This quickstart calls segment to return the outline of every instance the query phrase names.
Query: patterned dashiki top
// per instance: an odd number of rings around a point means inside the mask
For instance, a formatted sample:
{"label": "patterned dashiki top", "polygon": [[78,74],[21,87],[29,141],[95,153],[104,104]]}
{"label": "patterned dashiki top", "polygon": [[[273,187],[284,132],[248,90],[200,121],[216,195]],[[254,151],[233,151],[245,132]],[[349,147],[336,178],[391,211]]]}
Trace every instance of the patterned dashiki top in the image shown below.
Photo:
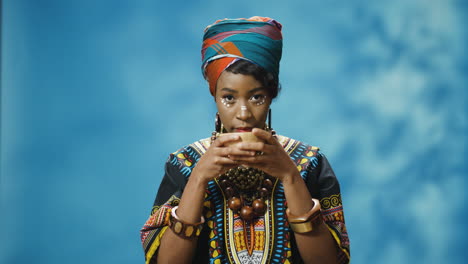
{"label": "patterned dashiki top", "polygon": [[[294,233],[289,227],[285,212],[287,207],[283,187],[280,181],[276,180],[270,198],[266,201],[268,209],[265,215],[247,223],[229,209],[224,195],[216,180],[210,181],[205,193],[203,212],[206,221],[198,241],[193,263],[247,263],[252,264],[275,263],[302,263],[294,238]],[[278,136],[279,141],[295,163],[310,192],[311,196],[320,200],[323,218],[336,243],[336,248],[340,263],[349,263],[350,256],[348,235],[345,224],[339,184],[326,158],[317,148],[283,136]],[[171,154],[166,164],[165,174],[160,185],[150,216],[141,230],[141,238],[145,254],[146,263],[156,263],[156,255],[162,236],[167,230],[172,208],[178,204],[185,185],[196,163],[209,147],[211,142],[209,138],[198,141]]]}

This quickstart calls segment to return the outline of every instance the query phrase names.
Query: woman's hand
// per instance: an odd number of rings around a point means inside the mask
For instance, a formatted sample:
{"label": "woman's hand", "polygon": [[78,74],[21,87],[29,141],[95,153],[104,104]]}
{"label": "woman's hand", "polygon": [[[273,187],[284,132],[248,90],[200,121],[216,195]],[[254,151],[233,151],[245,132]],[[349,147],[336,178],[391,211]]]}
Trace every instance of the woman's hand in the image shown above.
{"label": "woman's hand", "polygon": [[296,166],[284,149],[282,145],[278,141],[271,133],[261,129],[255,128],[252,131],[253,134],[265,142],[242,142],[236,145],[240,150],[247,151],[253,151],[256,153],[261,153],[254,156],[232,156],[231,158],[241,164],[259,169],[270,175],[279,179],[284,182],[287,181],[294,180],[298,173]]}
{"label": "woman's hand", "polygon": [[238,148],[237,144],[233,144],[230,146],[225,146],[226,143],[239,141],[240,137],[237,135],[231,135],[227,136],[219,137],[212,143],[210,147],[200,159],[193,170],[191,177],[195,175],[201,180],[206,183],[230,169],[238,166],[242,164],[235,160],[231,157],[251,157],[255,156],[255,151],[250,150],[242,150]]}

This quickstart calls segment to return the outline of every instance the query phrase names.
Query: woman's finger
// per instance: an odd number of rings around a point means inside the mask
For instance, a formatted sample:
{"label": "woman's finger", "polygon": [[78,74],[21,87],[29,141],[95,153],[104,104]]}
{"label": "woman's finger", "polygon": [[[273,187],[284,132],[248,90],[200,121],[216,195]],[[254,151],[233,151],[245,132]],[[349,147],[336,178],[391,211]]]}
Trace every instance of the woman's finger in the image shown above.
{"label": "woman's finger", "polygon": [[214,154],[217,156],[221,156],[226,157],[234,155],[235,156],[251,156],[255,155],[256,152],[251,150],[243,150],[237,147],[237,144],[229,147],[218,147],[214,149]]}
{"label": "woman's finger", "polygon": [[230,158],[239,163],[244,163],[255,164],[266,163],[270,158],[264,155],[265,154],[259,154],[261,155],[249,156],[231,156]]}
{"label": "woman's finger", "polygon": [[273,152],[277,151],[277,147],[275,145],[271,145],[261,142],[244,142],[237,144],[238,148],[244,151],[255,151],[256,153],[260,152],[265,153],[275,153]]}
{"label": "woman's finger", "polygon": [[272,133],[258,128],[254,128],[252,131],[253,134],[259,138],[263,140],[268,144],[274,145],[277,141],[277,139],[271,134]]}
{"label": "woman's finger", "polygon": [[221,166],[232,165],[239,165],[240,163],[238,161],[231,159],[227,157],[222,157],[218,156],[213,158],[213,163],[217,165],[223,165]]}
{"label": "woman's finger", "polygon": [[240,149],[246,151],[246,150],[255,151],[263,151],[265,146],[265,143],[261,142],[240,142],[242,143],[238,143],[237,146]]}

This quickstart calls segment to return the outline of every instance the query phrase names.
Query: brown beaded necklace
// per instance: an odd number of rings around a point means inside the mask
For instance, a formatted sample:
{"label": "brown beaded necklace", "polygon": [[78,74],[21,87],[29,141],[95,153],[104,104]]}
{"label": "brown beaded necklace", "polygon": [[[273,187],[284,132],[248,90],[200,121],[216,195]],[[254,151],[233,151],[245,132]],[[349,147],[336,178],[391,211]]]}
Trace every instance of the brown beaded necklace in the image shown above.
{"label": "brown beaded necklace", "polygon": [[273,183],[272,178],[260,170],[249,167],[239,166],[239,167],[231,169],[218,178],[218,182],[228,200],[228,206],[234,213],[238,213],[243,220],[250,221],[256,217],[262,216],[266,212],[267,206],[265,202],[270,194],[273,187]]}

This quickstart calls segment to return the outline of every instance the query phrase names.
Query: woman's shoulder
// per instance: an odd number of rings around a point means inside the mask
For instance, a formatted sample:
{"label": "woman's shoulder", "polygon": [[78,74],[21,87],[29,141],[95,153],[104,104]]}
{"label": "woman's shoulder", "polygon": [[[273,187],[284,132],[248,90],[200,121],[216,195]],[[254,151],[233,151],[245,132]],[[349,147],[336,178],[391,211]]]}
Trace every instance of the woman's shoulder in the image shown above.
{"label": "woman's shoulder", "polygon": [[193,156],[200,156],[204,154],[210,146],[211,144],[211,139],[209,138],[205,138],[196,141],[190,144],[184,146],[175,151],[175,152],[171,153],[171,155],[178,156],[184,155]]}
{"label": "woman's shoulder", "polygon": [[277,135],[278,140],[283,147],[288,153],[293,154],[297,156],[298,155],[313,156],[321,154],[320,149],[318,146],[308,144],[308,143],[298,140],[282,135]]}
{"label": "woman's shoulder", "polygon": [[180,171],[184,177],[188,177],[201,156],[203,155],[208,148],[211,142],[209,138],[205,139],[202,139],[187,145],[186,145],[171,153],[166,163],[167,168],[174,171]]}
{"label": "woman's shoulder", "polygon": [[322,154],[319,147],[312,145],[306,143],[286,136],[278,135],[278,140],[285,150],[289,155],[296,165],[301,174],[305,173],[310,166],[314,168],[318,166],[321,162],[322,158]]}

